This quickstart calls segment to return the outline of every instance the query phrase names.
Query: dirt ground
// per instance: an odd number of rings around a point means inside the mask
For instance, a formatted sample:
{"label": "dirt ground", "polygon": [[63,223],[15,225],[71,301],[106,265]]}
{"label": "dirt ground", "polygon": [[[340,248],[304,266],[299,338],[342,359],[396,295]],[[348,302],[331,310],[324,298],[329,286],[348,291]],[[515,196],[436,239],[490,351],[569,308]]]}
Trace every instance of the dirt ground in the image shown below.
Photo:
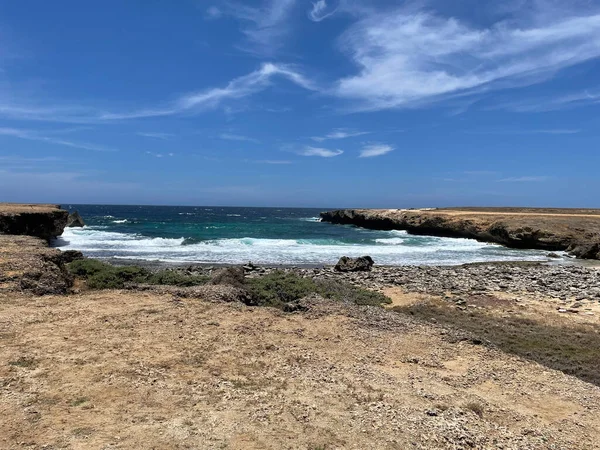
{"label": "dirt ground", "polygon": [[28,204],[8,203],[4,203],[0,202],[0,214],[4,213],[8,214],[40,212],[51,212],[59,208],[59,206],[55,204]]}
{"label": "dirt ground", "polygon": [[[276,309],[214,303],[147,292],[104,291],[65,296],[36,297],[0,292],[0,447],[8,449],[169,449],[173,448],[272,449],[397,449],[420,448],[589,449],[600,448],[600,387],[524,359],[459,337],[444,327],[378,308],[353,307],[319,301],[306,313],[286,314]],[[390,291],[396,307],[437,300],[403,293],[398,289]]]}

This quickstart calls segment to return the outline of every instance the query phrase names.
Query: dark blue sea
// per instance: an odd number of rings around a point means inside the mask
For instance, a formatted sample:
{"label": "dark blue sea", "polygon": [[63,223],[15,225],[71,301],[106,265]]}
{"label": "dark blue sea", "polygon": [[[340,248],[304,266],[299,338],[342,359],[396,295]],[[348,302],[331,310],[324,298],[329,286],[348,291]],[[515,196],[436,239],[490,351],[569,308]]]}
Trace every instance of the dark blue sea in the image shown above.
{"label": "dark blue sea", "polygon": [[61,205],[66,209],[79,211],[86,223],[85,228],[69,228],[53,244],[59,248],[80,250],[89,257],[172,262],[177,263],[237,264],[249,262],[268,265],[314,265],[333,264],[342,256],[370,255],[378,265],[450,265],[474,262],[518,260],[547,260],[544,251],[514,250],[471,240],[408,235],[405,231],[377,231],[319,222],[320,209],[304,208],[195,207],[159,206]]}

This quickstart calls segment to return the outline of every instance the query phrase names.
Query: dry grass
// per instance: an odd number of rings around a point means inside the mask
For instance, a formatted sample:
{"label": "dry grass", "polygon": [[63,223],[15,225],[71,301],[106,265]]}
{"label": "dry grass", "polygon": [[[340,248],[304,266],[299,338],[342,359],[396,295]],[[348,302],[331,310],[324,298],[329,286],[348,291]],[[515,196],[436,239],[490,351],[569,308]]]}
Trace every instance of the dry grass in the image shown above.
{"label": "dry grass", "polygon": [[475,341],[492,345],[504,351],[577,377],[583,380],[600,386],[600,326],[597,321],[590,323],[575,323],[563,321],[550,321],[546,315],[519,313],[515,304],[509,300],[488,295],[466,296],[463,307],[436,297],[406,305],[394,307],[394,311],[447,326],[469,333]]}
{"label": "dry grass", "polygon": [[347,307],[337,302],[316,305],[308,313],[285,314],[278,309],[207,303],[193,298],[174,303],[170,295],[106,290],[67,296],[30,297],[0,293],[0,361],[8,362],[0,366],[0,448],[118,448],[122,449],[153,448],[301,449],[496,448],[545,448],[596,449],[600,440],[600,388],[483,346],[464,341],[450,342],[446,331],[379,308]]}

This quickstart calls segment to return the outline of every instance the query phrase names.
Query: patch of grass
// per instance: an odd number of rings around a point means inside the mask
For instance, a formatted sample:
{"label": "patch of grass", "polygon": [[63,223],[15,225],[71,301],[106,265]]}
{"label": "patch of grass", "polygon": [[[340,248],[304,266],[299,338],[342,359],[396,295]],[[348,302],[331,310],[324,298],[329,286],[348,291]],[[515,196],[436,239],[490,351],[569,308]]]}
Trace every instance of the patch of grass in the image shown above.
{"label": "patch of grass", "polygon": [[173,270],[166,269],[154,272],[141,267],[133,266],[115,266],[93,259],[83,259],[74,261],[68,265],[69,269],[72,274],[85,280],[88,288],[93,289],[119,289],[124,287],[128,283],[160,285],[187,286],[192,286],[205,284],[209,279],[208,277],[195,275],[185,275]]}
{"label": "patch of grass", "polygon": [[30,357],[19,357],[17,360],[9,361],[9,365],[19,367],[32,369],[36,367],[37,363],[35,359]]}
{"label": "patch of grass", "polygon": [[70,402],[70,406],[75,407],[80,406],[89,401],[90,400],[86,397],[80,397]]}
{"label": "patch of grass", "polygon": [[300,299],[312,294],[317,294],[328,299],[350,302],[360,305],[380,305],[386,303],[392,303],[390,299],[383,294],[336,281],[330,280],[314,280],[310,278],[305,278],[293,273],[281,271],[276,271],[268,275],[247,280],[248,288],[258,305],[282,308],[288,304],[296,302]]}
{"label": "patch of grass", "polygon": [[480,403],[476,402],[470,402],[466,404],[465,403],[464,407],[469,410],[476,414],[477,416],[482,417],[483,417],[484,408]]}
{"label": "patch of grass", "polygon": [[426,321],[435,320],[436,323],[445,325],[455,329],[468,332],[473,338],[473,342],[486,342],[506,352],[511,353],[600,386],[600,372],[597,365],[600,360],[600,326],[593,324],[566,324],[562,326],[549,325],[542,320],[520,317],[516,314],[503,314],[476,309],[463,311],[441,300],[432,300],[412,305],[392,308],[397,312],[411,315]]}

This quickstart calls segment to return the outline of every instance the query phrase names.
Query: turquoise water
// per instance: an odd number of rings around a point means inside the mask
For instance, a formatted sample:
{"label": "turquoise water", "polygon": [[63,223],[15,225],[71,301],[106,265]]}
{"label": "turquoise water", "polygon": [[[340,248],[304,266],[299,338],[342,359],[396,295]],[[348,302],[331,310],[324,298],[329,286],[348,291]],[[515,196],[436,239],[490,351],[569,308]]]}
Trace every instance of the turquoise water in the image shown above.
{"label": "turquoise water", "polygon": [[303,208],[255,208],[144,206],[78,205],[62,205],[69,210],[78,210],[86,222],[86,228],[69,228],[53,244],[59,248],[80,250],[89,257],[161,261],[183,263],[239,264],[251,261],[258,264],[314,265],[333,264],[342,256],[371,255],[377,264],[394,265],[447,265],[474,262],[518,260],[547,260],[545,251],[515,250],[471,240],[409,235],[402,231],[373,231],[350,226],[333,225],[319,221],[319,209]]}

